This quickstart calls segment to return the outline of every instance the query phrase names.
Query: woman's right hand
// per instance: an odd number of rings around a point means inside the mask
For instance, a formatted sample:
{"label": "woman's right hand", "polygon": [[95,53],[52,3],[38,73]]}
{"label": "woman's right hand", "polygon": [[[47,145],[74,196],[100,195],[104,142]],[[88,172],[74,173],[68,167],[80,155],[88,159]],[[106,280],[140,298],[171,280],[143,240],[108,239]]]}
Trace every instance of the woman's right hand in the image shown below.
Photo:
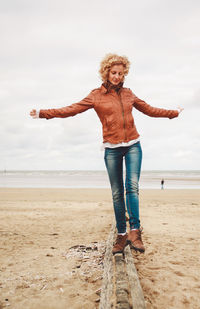
{"label": "woman's right hand", "polygon": [[31,116],[34,118],[39,118],[37,117],[37,113],[36,109],[32,109],[30,113],[30,117]]}

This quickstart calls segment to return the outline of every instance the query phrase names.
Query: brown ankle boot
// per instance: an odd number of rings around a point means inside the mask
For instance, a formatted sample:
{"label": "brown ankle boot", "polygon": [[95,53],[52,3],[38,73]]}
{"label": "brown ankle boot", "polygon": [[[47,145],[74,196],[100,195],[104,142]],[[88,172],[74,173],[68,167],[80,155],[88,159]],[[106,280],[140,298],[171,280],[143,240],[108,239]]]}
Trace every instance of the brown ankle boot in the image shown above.
{"label": "brown ankle boot", "polygon": [[124,249],[127,244],[127,240],[128,234],[123,235],[125,236],[121,235],[117,235],[117,238],[115,243],[113,247],[112,253],[114,254],[119,253],[123,253]]}
{"label": "brown ankle boot", "polygon": [[135,249],[136,251],[143,252],[145,251],[145,248],[142,241],[141,234],[141,230],[139,229],[135,230],[131,230],[128,235],[127,242],[127,244],[129,244],[131,249]]}

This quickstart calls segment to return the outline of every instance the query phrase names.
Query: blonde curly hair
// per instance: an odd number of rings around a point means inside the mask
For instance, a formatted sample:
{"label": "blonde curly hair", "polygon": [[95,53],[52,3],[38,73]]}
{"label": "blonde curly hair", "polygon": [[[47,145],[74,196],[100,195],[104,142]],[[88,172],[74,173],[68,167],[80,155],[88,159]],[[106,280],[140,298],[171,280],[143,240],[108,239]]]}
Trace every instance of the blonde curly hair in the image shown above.
{"label": "blonde curly hair", "polygon": [[124,67],[124,76],[126,76],[128,74],[130,66],[130,63],[127,57],[125,56],[120,56],[116,54],[113,54],[109,53],[103,58],[100,64],[100,69],[99,71],[102,81],[105,82],[107,81],[109,72],[110,70],[113,65],[123,65]]}

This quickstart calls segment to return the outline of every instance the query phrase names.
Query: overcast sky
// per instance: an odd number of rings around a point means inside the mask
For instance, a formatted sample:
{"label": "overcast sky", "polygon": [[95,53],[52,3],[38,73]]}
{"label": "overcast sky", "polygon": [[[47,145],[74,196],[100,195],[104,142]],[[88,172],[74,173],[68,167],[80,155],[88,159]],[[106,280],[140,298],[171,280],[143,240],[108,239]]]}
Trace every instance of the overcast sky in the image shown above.
{"label": "overcast sky", "polygon": [[94,110],[87,111],[74,117],[62,119],[56,118],[51,120],[30,118],[29,113],[32,108],[41,109],[62,107],[79,101],[87,95],[91,90],[100,86],[101,82],[98,72],[101,59],[108,53],[112,52],[127,56],[131,62],[131,67],[124,86],[129,87],[137,96],[153,106],[176,110],[177,105],[184,107],[184,112],[174,120],[151,118],[135,110],[133,112],[137,128],[140,134],[143,151],[143,170],[168,169],[200,169],[200,127],[199,123],[200,105],[200,0],[194,0],[72,0],[8,0],[0,2],[0,130],[0,169],[15,170],[38,170],[42,169],[69,170],[73,169],[90,170],[104,170],[104,152],[100,150],[102,141],[101,124]]}

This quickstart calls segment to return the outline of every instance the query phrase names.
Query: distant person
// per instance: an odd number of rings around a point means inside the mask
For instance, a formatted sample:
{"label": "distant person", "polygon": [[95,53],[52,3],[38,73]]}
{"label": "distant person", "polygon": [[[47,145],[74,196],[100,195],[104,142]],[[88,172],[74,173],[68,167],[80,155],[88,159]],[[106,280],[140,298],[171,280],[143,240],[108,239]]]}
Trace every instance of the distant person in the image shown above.
{"label": "distant person", "polygon": [[[126,245],[130,243],[130,247],[143,253],[145,249],[142,241],[139,214],[139,201],[138,197],[139,189],[138,184],[140,176],[142,157],[142,151],[140,143],[140,138],[135,125],[132,113],[133,107],[147,115],[153,117],[165,117],[171,119],[177,117],[182,110],[182,107],[175,110],[169,110],[153,107],[137,97],[130,89],[123,86],[124,80],[129,71],[130,63],[127,57],[114,54],[107,54],[101,63],[99,71],[103,82],[101,86],[91,91],[88,96],[79,102],[65,107],[54,109],[41,109],[40,111],[32,110],[29,114],[34,118],[43,118],[50,119],[56,117],[62,118],[69,117],[93,108],[97,114],[102,124],[103,138],[103,145],[105,150],[105,154],[104,158],[112,190],[113,203],[117,230],[118,232],[116,241],[113,247],[113,254],[118,253],[122,253]],[[124,196],[123,165],[123,160],[125,160],[126,172],[126,180],[125,184],[126,192],[126,202]],[[125,208],[128,208],[130,231],[127,235],[126,222],[126,213]]]}
{"label": "distant person", "polygon": [[164,187],[164,179],[162,179],[161,182],[161,188],[163,191]]}

